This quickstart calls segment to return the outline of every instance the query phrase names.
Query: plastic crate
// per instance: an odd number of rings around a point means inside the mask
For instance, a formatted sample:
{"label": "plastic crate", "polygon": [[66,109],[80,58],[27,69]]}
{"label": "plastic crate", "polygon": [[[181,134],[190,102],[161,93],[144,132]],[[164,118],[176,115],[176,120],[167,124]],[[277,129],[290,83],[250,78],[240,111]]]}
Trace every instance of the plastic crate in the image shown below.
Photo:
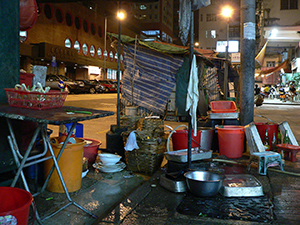
{"label": "plastic crate", "polygon": [[62,107],[64,103],[67,96],[68,92],[64,92],[52,90],[51,89],[48,93],[32,92],[17,90],[13,88],[3,88],[6,92],[7,99],[10,106],[17,107],[25,108],[42,110],[45,109],[57,108]]}
{"label": "plastic crate", "polygon": [[27,87],[31,87],[32,85],[33,77],[36,75],[29,73],[20,73],[20,84],[24,83]]}
{"label": "plastic crate", "polygon": [[237,108],[235,102],[233,101],[213,101],[209,104],[211,105],[211,109],[212,113],[232,113],[236,112]]}

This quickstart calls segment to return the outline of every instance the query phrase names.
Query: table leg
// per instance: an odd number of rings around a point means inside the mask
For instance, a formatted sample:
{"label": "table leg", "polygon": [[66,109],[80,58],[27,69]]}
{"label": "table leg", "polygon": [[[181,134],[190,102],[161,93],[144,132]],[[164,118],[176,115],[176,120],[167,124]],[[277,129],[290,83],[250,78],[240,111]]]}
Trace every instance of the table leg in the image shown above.
{"label": "table leg", "polygon": [[77,203],[72,200],[70,196],[65,183],[58,164],[58,161],[60,158],[72,133],[76,126],[76,122],[72,124],[72,126],[68,135],[56,158],[49,139],[49,138],[45,129],[43,129],[43,124],[39,124],[35,131],[31,141],[25,153],[21,162],[20,161],[17,154],[19,152],[18,148],[14,134],[11,123],[9,119],[7,119],[7,123],[9,128],[10,136],[8,136],[9,143],[12,151],[13,156],[18,167],[18,170],[11,185],[13,187],[14,187],[20,175],[21,175],[25,188],[29,193],[30,191],[26,179],[23,172],[23,168],[38,135],[41,131],[42,138],[45,144],[46,144],[45,148],[48,148],[49,152],[50,152],[51,156],[38,161],[43,161],[48,160],[52,158],[53,162],[53,166],[42,188],[41,192],[43,192],[55,168],[56,168],[59,177],[65,192],[66,196],[69,201],[66,205],[62,207],[58,210],[50,215],[46,217],[42,220],[39,216],[37,209],[36,211],[36,217],[39,224],[42,224],[42,221],[47,219],[51,217],[64,209],[69,206],[73,204],[74,205],[85,212],[90,215],[94,218],[98,217],[92,213],[81,206]]}
{"label": "table leg", "polygon": [[[28,147],[18,168],[17,172],[11,185],[11,187],[14,187],[20,175],[22,170],[23,170],[24,165],[29,155],[31,150],[35,143],[35,141],[38,135],[41,130],[42,126],[43,125],[39,124],[35,131]],[[6,119],[7,121],[8,126],[11,137],[14,144],[14,148],[17,146],[16,143],[14,134],[11,123],[10,119]],[[18,149],[16,149],[17,151],[18,153]],[[14,149],[11,150],[14,151]]]}
{"label": "table leg", "polygon": [[[58,162],[65,148],[72,133],[76,126],[76,122],[74,122],[71,127],[69,132],[60,150],[56,158],[57,163]],[[51,176],[54,171],[54,169],[56,166],[54,163],[48,175],[42,188],[42,192],[44,191],[48,183]],[[47,141],[48,144],[47,144],[50,149],[51,147],[51,155],[52,153],[54,154],[51,146],[50,141],[47,135],[45,137]],[[45,135],[43,132],[43,136]],[[55,159],[55,156],[54,157]]]}
{"label": "table leg", "polygon": [[53,163],[54,163],[49,173],[43,186],[42,191],[44,190],[54,170],[55,167],[57,171],[57,172],[64,190],[67,198],[70,202],[52,214],[43,219],[44,220],[49,218],[61,211],[67,207],[72,204],[74,205],[85,212],[90,215],[94,218],[97,218],[97,216],[92,213],[81,206],[77,203],[72,200],[70,196],[65,183],[63,177],[59,168],[58,162],[69,139],[72,133],[76,126],[76,122],[74,123],[73,123],[65,141],[63,145],[56,158],[50,142],[50,139],[46,136],[45,132],[42,133],[43,137],[43,138],[47,138],[47,143],[48,149],[53,159]]}

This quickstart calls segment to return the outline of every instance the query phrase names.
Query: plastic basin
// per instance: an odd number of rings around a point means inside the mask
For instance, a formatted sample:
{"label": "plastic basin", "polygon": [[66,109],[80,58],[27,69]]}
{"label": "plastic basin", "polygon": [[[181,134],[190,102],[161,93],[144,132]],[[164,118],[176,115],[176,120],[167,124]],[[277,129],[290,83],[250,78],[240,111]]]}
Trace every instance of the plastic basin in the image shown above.
{"label": "plastic basin", "polygon": [[233,101],[213,101],[209,104],[211,105],[211,109],[212,113],[232,113],[236,112],[237,108],[235,102]]}

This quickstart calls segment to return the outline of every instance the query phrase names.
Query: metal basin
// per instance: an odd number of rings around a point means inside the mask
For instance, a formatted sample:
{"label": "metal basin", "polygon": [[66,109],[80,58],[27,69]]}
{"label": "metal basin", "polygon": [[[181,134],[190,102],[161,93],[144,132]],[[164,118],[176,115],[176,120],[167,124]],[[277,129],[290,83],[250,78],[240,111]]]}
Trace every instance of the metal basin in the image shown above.
{"label": "metal basin", "polygon": [[210,197],[216,195],[219,191],[222,186],[225,176],[222,174],[215,173],[207,171],[189,171],[184,174],[187,184],[188,188],[193,195],[204,197]]}

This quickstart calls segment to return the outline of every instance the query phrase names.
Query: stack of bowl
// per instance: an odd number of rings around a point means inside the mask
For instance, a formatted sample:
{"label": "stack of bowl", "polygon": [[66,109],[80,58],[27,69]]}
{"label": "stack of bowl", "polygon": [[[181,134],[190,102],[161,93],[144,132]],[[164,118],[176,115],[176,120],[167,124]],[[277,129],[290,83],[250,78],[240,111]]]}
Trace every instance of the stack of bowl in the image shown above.
{"label": "stack of bowl", "polygon": [[102,154],[97,154],[99,155],[99,159],[100,159],[104,167],[105,166],[112,166],[116,165],[120,160],[121,158],[122,157],[116,154],[106,153],[100,153]]}

